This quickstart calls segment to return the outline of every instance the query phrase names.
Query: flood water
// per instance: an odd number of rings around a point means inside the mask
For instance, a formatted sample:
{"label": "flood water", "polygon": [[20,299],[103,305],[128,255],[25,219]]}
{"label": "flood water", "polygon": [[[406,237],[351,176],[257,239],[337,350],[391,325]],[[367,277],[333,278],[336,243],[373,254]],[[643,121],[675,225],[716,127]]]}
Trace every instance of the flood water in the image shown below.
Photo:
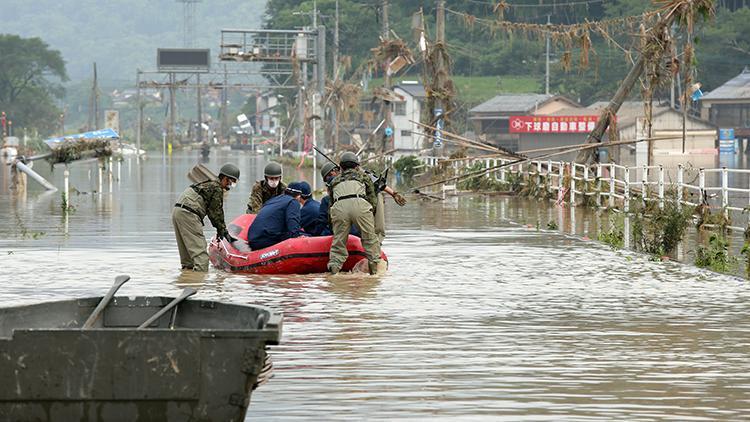
{"label": "flood water", "polygon": [[[247,419],[258,420],[500,420],[651,420],[747,420],[750,416],[750,285],[744,281],[673,262],[651,262],[644,255],[613,251],[604,245],[561,233],[520,224],[518,216],[537,214],[539,203],[510,198],[466,197],[431,204],[412,199],[403,209],[388,203],[388,236],[383,247],[390,259],[390,271],[381,277],[269,276],[235,275],[212,270],[205,278],[182,275],[169,215],[176,196],[189,184],[184,174],[196,162],[197,153],[180,153],[165,165],[160,156],[139,164],[124,162],[111,193],[95,194],[96,168],[92,162],[71,165],[71,185],[85,194],[73,195],[71,202],[77,208],[66,221],[61,212],[59,193],[44,196],[30,182],[27,200],[13,199],[0,179],[0,306],[105,293],[116,274],[129,274],[133,279],[121,289],[122,294],[177,294],[185,284],[200,287],[199,297],[264,305],[285,314],[282,344],[272,349],[276,376],[253,394]],[[259,177],[264,158],[214,152],[210,168],[232,159],[243,171],[240,183],[227,199],[227,220],[243,211],[253,177]],[[49,177],[62,187],[62,167]],[[287,168],[286,181],[301,176]],[[49,176],[43,162],[35,167]]]}

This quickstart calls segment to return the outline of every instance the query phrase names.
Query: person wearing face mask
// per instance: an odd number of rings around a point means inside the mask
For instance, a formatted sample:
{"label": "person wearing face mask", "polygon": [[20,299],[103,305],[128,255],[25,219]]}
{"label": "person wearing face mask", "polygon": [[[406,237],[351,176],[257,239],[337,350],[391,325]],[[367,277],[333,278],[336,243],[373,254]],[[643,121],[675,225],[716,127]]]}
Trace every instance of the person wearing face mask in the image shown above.
{"label": "person wearing face mask", "polygon": [[284,194],[271,198],[265,203],[257,214],[249,229],[248,236],[248,243],[252,250],[264,249],[287,239],[298,237],[303,235],[300,224],[300,204],[298,199],[302,192],[302,188],[298,182],[293,182],[286,188]]}
{"label": "person wearing face mask", "polygon": [[248,214],[257,214],[265,203],[272,198],[281,195],[285,192],[286,186],[281,180],[282,176],[282,168],[280,164],[275,162],[269,162],[264,169],[264,179],[256,182],[253,187],[248,202],[246,212]]}
{"label": "person wearing face mask", "polygon": [[317,232],[317,218],[319,213],[320,203],[312,197],[311,187],[308,182],[302,181],[300,182],[301,194],[298,198],[298,200],[302,206],[300,213],[301,213],[301,226],[306,233],[313,234]]}
{"label": "person wearing face mask", "polygon": [[235,164],[226,164],[221,167],[218,179],[209,180],[189,186],[178,198],[172,212],[172,220],[180,257],[182,269],[204,272],[208,271],[209,260],[206,241],[203,234],[203,220],[207,215],[213,227],[217,229],[217,237],[225,239],[232,242],[237,240],[228,233],[224,219],[223,205],[224,193],[235,187],[240,175],[240,169]]}
{"label": "person wearing face mask", "polygon": [[[316,219],[316,227],[313,236],[329,236],[333,234],[331,224],[329,219],[330,199],[330,195],[327,195],[321,199],[319,207],[318,215]],[[340,170],[338,166],[331,162],[327,162],[322,167],[321,172],[321,176],[325,182],[326,186],[330,188],[330,183],[334,177],[340,174]],[[361,238],[361,234],[356,224],[352,224],[350,234]]]}

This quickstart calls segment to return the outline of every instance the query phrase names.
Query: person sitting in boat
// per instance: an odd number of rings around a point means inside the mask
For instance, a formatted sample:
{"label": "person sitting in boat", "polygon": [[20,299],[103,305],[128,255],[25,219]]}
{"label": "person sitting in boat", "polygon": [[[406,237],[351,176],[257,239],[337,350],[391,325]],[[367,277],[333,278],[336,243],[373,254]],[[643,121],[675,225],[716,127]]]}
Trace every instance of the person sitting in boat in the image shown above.
{"label": "person sitting in boat", "polygon": [[[333,234],[331,224],[329,219],[330,195],[327,195],[320,200],[318,215],[316,221],[316,228],[313,234],[315,236],[329,236]],[[340,169],[336,164],[329,162],[324,164],[321,170],[321,176],[325,182],[326,186],[330,187],[330,183],[334,177],[340,174]],[[358,237],[362,236],[356,224],[352,224],[350,234]]]}
{"label": "person sitting in boat", "polygon": [[300,212],[301,222],[301,226],[306,233],[313,234],[317,232],[318,218],[320,202],[312,198],[312,192],[309,183],[303,181],[300,182],[301,194],[298,199],[302,206]]}
{"label": "person sitting in boat", "polygon": [[248,214],[257,214],[266,202],[272,198],[281,195],[285,192],[286,186],[281,180],[283,172],[282,166],[278,163],[274,162],[269,162],[264,169],[264,180],[257,181],[253,187],[248,202],[246,212]]}
{"label": "person sitting in boat", "polygon": [[298,199],[302,192],[300,184],[296,182],[285,188],[285,194],[273,197],[266,202],[257,214],[248,231],[249,246],[254,250],[266,248],[288,239],[303,236],[300,224],[300,205]]}

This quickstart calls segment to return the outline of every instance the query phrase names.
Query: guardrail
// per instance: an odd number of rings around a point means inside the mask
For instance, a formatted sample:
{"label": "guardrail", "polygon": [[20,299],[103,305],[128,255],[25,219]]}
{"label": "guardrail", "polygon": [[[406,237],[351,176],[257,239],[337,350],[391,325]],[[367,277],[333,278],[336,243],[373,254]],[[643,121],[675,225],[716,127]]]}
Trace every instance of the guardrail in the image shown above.
{"label": "guardrail", "polygon": [[[728,226],[735,230],[744,230],[750,226],[750,169],[710,168],[694,168],[680,164],[675,168],[668,169],[661,165],[628,167],[611,163],[587,165],[547,160],[526,162],[492,170],[496,166],[510,163],[510,160],[494,158],[480,159],[443,159],[436,157],[419,157],[426,167],[448,166],[457,175],[467,168],[475,169],[479,162],[487,172],[482,177],[492,177],[499,182],[508,182],[508,174],[526,176],[521,184],[535,183],[556,193],[559,203],[566,202],[576,205],[579,198],[593,197],[597,206],[629,212],[631,200],[657,201],[661,208],[666,201],[676,201],[681,205],[696,206],[701,205],[720,210],[735,223],[744,219],[746,227]],[[673,190],[675,195],[666,196],[668,190]]]}

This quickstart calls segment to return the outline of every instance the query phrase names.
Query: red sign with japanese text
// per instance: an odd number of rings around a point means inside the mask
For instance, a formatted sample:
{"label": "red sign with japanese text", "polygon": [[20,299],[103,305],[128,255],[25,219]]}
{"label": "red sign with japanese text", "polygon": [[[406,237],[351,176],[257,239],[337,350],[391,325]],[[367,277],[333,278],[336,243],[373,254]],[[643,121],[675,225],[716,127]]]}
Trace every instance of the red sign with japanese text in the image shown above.
{"label": "red sign with japanese text", "polygon": [[582,116],[509,116],[509,133],[588,133],[593,130],[599,117],[593,115],[589,116],[586,115]]}

